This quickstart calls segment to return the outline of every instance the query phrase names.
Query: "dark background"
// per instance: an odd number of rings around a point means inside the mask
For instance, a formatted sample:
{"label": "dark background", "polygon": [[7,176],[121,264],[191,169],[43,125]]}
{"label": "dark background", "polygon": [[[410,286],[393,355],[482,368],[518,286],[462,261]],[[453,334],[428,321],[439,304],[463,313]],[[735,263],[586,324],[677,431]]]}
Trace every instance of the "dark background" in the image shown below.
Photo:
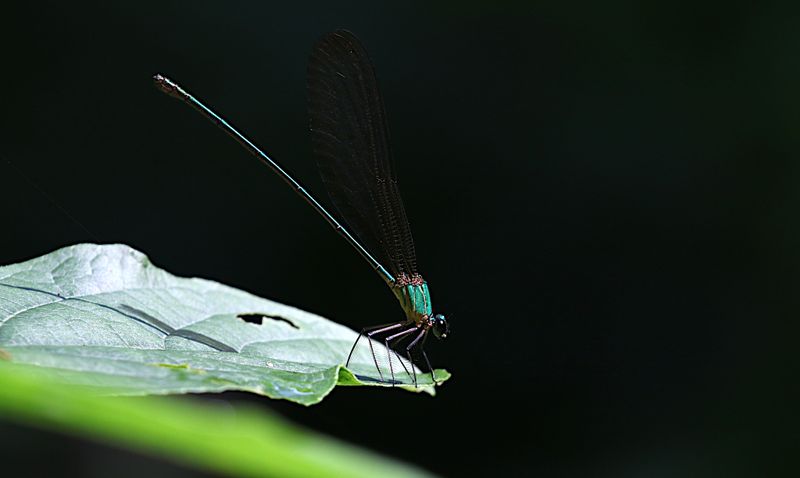
{"label": "dark background", "polygon": [[[455,374],[435,399],[392,390],[337,389],[323,403],[310,409],[243,394],[223,394],[224,400],[257,402],[318,430],[451,476],[791,476],[797,474],[797,299],[800,192],[800,4],[663,2],[298,2],[158,2],[138,4],[12,2],[3,4],[0,89],[1,263],[14,263],[78,242],[125,243],[148,254],[155,264],[178,275],[206,277],[358,327],[401,318],[396,301],[365,263],[285,185],[195,112],[155,91],[149,78],[158,71],[172,77],[237,125],[321,199],[328,202],[310,155],[305,98],[305,63],[313,42],[326,31],[344,27],[359,35],[374,59],[387,107],[406,206],[412,222],[421,269],[431,285],[435,309],[451,316],[452,338],[428,346],[434,363]],[[0,455],[5,465],[93,476],[187,475],[193,472],[159,460],[5,424]]]}

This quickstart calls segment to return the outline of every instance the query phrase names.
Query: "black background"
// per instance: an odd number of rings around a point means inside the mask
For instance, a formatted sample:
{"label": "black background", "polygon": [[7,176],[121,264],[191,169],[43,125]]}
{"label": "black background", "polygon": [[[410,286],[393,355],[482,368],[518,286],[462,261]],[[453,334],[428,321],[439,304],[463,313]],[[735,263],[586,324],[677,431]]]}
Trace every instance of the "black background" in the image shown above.
{"label": "black background", "polygon": [[[174,78],[249,135],[321,199],[328,202],[310,155],[305,98],[305,63],[313,42],[326,31],[347,27],[361,38],[374,60],[387,107],[403,193],[417,245],[420,267],[431,286],[435,309],[451,317],[452,338],[428,346],[434,363],[455,374],[434,399],[393,390],[337,389],[323,403],[310,409],[242,394],[223,394],[224,400],[257,402],[315,429],[451,476],[790,476],[797,471],[797,315],[800,119],[800,4],[665,2],[299,2],[7,3],[3,4],[0,140],[0,263],[14,263],[78,242],[125,243],[148,254],[155,264],[178,275],[206,277],[358,327],[401,318],[396,301],[365,263],[285,185],[196,113],[153,89],[150,76],[158,71]],[[0,453],[5,466],[88,476],[188,475],[194,472],[168,463],[4,423]]]}

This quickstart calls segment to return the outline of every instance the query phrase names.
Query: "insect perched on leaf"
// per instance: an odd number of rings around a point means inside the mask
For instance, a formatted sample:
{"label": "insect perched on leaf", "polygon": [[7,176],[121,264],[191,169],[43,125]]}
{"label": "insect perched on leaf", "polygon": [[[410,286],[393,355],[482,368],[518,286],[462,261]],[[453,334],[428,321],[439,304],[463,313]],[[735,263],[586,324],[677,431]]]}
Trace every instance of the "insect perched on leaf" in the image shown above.
{"label": "insect perched on leaf", "polygon": [[[418,272],[414,244],[398,185],[395,165],[389,149],[389,137],[384,108],[372,65],[364,48],[353,34],[343,29],[322,36],[313,49],[308,66],[308,86],[310,121],[314,154],[325,185],[336,208],[347,224],[347,229],[295,180],[276,163],[223,119],[172,81],[160,75],[154,77],[156,85],[164,92],[187,103],[223,129],[283,179],[304,199],[365,259],[387,284],[400,302],[406,316],[404,320],[362,329],[347,358],[347,367],[361,336],[366,335],[374,363],[382,382],[386,380],[371,340],[380,338],[386,347],[391,384],[396,383],[392,352],[417,386],[414,352],[421,354],[435,384],[435,373],[423,347],[430,334],[441,340],[449,336],[449,325],[444,315],[433,313],[428,285]],[[398,354],[402,352],[411,364],[410,371]]]}

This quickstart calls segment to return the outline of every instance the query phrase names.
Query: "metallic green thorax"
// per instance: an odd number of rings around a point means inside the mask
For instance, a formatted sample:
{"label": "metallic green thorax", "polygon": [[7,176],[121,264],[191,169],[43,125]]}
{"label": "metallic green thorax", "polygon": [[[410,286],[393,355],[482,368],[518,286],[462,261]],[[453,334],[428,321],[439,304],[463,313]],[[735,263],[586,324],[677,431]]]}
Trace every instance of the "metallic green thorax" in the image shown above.
{"label": "metallic green thorax", "polygon": [[404,284],[405,281],[398,281],[392,288],[402,307],[406,314],[407,318],[419,324],[430,317],[432,313],[431,301],[427,283],[419,277],[419,280],[414,280]]}

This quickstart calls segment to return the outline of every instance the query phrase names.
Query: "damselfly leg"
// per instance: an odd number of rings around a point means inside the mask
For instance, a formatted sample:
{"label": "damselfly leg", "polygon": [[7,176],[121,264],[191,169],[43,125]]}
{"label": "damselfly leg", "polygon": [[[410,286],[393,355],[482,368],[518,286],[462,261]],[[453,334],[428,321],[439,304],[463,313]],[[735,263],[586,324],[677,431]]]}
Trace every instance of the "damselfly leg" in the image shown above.
{"label": "damselfly leg", "polygon": [[[400,341],[416,330],[418,326],[414,325],[412,327],[385,338],[384,340],[384,344],[387,350],[387,355],[393,386],[395,382],[395,378],[391,356],[391,353],[394,353],[400,363],[403,367],[406,373],[410,375],[407,368],[397,352],[393,348],[391,342],[394,340]],[[411,364],[413,369],[413,361]]]}
{"label": "damselfly leg", "polygon": [[408,323],[408,321],[400,321],[402,322],[391,323],[379,325],[378,326],[366,327],[361,330],[349,353],[346,363],[346,368],[349,364],[353,353],[361,337],[366,334],[368,343],[370,348],[374,363],[379,374],[381,381],[384,381],[380,367],[379,367],[372,343],[371,337],[376,334],[393,330],[401,327]]}
{"label": "damselfly leg", "polygon": [[[346,363],[348,367],[354,352],[362,336],[366,336],[374,366],[378,372],[380,380],[386,382],[381,365],[378,360],[374,345],[372,341],[382,334],[395,332],[381,339],[386,349],[387,357],[390,373],[390,382],[393,386],[397,383],[394,370],[394,362],[391,355],[393,354],[401,365],[408,376],[413,379],[414,385],[418,387],[414,362],[410,352],[418,344],[421,338],[427,336],[425,329],[411,321],[404,321],[363,328],[350,350]],[[406,366],[404,359],[395,349],[402,342],[411,337],[415,338],[405,350],[412,370]]]}
{"label": "damselfly leg", "polygon": [[416,387],[418,386],[415,367],[414,369],[413,364],[413,359],[411,353],[412,350],[419,341],[426,335],[427,331],[425,328],[419,328],[420,332],[410,344],[406,348],[406,354],[408,358],[412,365],[413,378],[414,386]]}
{"label": "damselfly leg", "polygon": [[438,385],[438,383],[435,376],[435,372],[432,366],[425,350],[424,351],[425,342],[427,341],[428,335],[426,334],[420,346],[421,352],[431,375],[432,380],[434,385]]}

